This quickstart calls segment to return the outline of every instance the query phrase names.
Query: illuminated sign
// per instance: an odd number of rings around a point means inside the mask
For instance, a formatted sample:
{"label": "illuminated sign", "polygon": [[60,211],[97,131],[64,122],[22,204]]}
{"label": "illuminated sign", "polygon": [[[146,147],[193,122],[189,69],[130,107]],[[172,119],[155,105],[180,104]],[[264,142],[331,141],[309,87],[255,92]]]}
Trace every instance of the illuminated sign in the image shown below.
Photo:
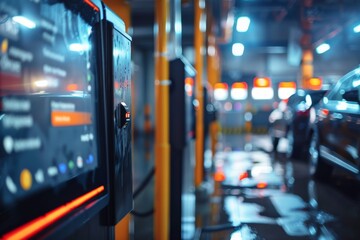
{"label": "illuminated sign", "polygon": [[231,91],[231,98],[234,100],[243,100],[247,99],[248,95],[248,86],[246,82],[236,82],[232,84]]}
{"label": "illuminated sign", "polygon": [[222,101],[222,100],[226,100],[228,97],[228,84],[224,83],[216,83],[214,89],[214,96],[215,100]]}
{"label": "illuminated sign", "polygon": [[294,82],[280,82],[278,88],[278,97],[283,100],[283,99],[287,99],[296,92],[296,83]]}
{"label": "illuminated sign", "polygon": [[274,92],[272,87],[271,86],[271,79],[267,77],[255,77],[254,80],[253,84],[254,86],[251,93],[252,94],[252,98],[256,100],[263,100],[272,99],[274,95]]}

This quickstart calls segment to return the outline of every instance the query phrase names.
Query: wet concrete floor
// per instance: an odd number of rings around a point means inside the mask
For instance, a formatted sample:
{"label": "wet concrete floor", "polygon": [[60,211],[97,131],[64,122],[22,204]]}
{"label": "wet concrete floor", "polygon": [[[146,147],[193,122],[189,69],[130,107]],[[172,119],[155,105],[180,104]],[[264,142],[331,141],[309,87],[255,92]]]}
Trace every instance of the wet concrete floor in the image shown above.
{"label": "wet concrete floor", "polygon": [[[280,142],[279,152],[273,154],[269,136],[263,135],[222,135],[215,158],[210,160],[211,165],[206,163],[209,159],[205,159],[205,165],[209,165],[207,182],[204,186],[206,194],[198,195],[195,208],[183,209],[182,230],[182,239],[229,239],[233,240],[260,239],[360,239],[360,182],[345,173],[336,170],[331,178],[326,181],[317,181],[309,177],[307,160],[300,160],[286,159],[285,154],[287,144],[285,140]],[[151,239],[153,228],[153,215],[145,217],[132,217],[132,239]],[[135,200],[135,211],[145,212],[153,207],[153,181]],[[135,154],[134,170],[135,174],[135,186],[153,166],[153,156],[150,150],[150,156],[137,159]],[[188,194],[183,197],[184,206],[190,206],[195,200],[193,194]],[[212,172],[216,179],[224,181],[214,181]],[[139,157],[142,151],[137,151]]]}

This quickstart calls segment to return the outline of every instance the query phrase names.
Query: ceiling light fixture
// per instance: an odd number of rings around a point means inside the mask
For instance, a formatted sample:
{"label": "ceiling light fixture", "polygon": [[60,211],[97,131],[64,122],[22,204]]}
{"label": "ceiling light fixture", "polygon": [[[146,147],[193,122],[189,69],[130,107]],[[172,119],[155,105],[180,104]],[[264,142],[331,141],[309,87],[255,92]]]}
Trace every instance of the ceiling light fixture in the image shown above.
{"label": "ceiling light fixture", "polygon": [[251,22],[249,17],[239,17],[237,20],[236,30],[239,32],[246,32],[248,30],[250,23]]}
{"label": "ceiling light fixture", "polygon": [[353,28],[353,30],[355,33],[359,33],[360,31],[360,24],[358,25]]}
{"label": "ceiling light fixture", "polygon": [[324,43],[320,45],[316,48],[316,52],[319,54],[320,54],[324,53],[330,49],[330,45],[326,43]]}
{"label": "ceiling light fixture", "polygon": [[241,43],[234,43],[232,46],[232,54],[235,56],[242,56],[244,52],[244,45]]}

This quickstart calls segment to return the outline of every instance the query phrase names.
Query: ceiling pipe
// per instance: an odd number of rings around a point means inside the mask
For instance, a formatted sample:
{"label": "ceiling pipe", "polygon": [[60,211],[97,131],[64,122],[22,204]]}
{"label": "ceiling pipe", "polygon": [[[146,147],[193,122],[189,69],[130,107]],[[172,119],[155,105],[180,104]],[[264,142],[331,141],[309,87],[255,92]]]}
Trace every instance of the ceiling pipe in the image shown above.
{"label": "ceiling pipe", "polygon": [[289,0],[289,1],[286,7],[282,8],[279,13],[275,16],[276,21],[280,22],[281,21],[286,17],[289,12],[294,6],[297,1],[298,0]]}
{"label": "ceiling pipe", "polygon": [[222,13],[220,19],[215,19],[215,21],[220,21],[220,36],[217,36],[216,41],[219,44],[224,44],[229,43],[232,38],[232,34],[235,18],[233,9],[234,9],[235,0],[223,0],[222,3],[221,7]]}
{"label": "ceiling pipe", "polygon": [[314,49],[321,44],[328,40],[333,38],[339,34],[343,31],[343,27],[341,26],[339,26],[337,27],[331,31],[324,35],[322,37],[312,44]]}
{"label": "ceiling pipe", "polygon": [[[320,33],[321,37],[314,42],[312,44],[314,49],[326,41],[331,39],[335,37],[344,31],[344,27],[352,23],[354,19],[351,15],[350,13],[345,21],[344,16],[345,18],[344,11],[345,7],[344,2],[343,0],[338,0],[338,8],[340,18],[337,19],[337,20],[330,23],[324,28],[323,33]],[[353,6],[354,8],[355,10],[355,6]]]}

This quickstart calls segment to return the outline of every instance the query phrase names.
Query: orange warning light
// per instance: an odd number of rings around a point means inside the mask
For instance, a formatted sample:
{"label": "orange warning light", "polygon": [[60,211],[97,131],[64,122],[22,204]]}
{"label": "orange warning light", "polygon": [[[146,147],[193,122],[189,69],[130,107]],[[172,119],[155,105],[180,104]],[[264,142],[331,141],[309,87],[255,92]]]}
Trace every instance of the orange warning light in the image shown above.
{"label": "orange warning light", "polygon": [[224,172],[220,171],[217,171],[214,175],[214,180],[218,182],[220,182],[224,181],[226,177],[225,176]]}
{"label": "orange warning light", "polygon": [[236,89],[234,88],[241,89],[247,89],[248,87],[247,83],[245,82],[236,82],[232,84],[232,89]]}
{"label": "orange warning light", "polygon": [[217,89],[222,89],[227,90],[228,88],[228,84],[226,83],[216,83],[214,87],[215,91]]}
{"label": "orange warning light", "polygon": [[322,80],[321,78],[313,77],[315,78],[310,78],[309,81],[309,88],[313,90],[320,90],[322,86]]}
{"label": "orange warning light", "polygon": [[296,89],[296,83],[294,82],[280,82],[278,87],[281,88],[291,88]]}
{"label": "orange warning light", "polygon": [[265,182],[259,182],[256,186],[257,188],[262,189],[267,187],[269,185]]}
{"label": "orange warning light", "polygon": [[254,87],[258,87],[262,88],[269,87],[271,86],[271,82],[270,78],[266,77],[258,77],[254,78]]}

